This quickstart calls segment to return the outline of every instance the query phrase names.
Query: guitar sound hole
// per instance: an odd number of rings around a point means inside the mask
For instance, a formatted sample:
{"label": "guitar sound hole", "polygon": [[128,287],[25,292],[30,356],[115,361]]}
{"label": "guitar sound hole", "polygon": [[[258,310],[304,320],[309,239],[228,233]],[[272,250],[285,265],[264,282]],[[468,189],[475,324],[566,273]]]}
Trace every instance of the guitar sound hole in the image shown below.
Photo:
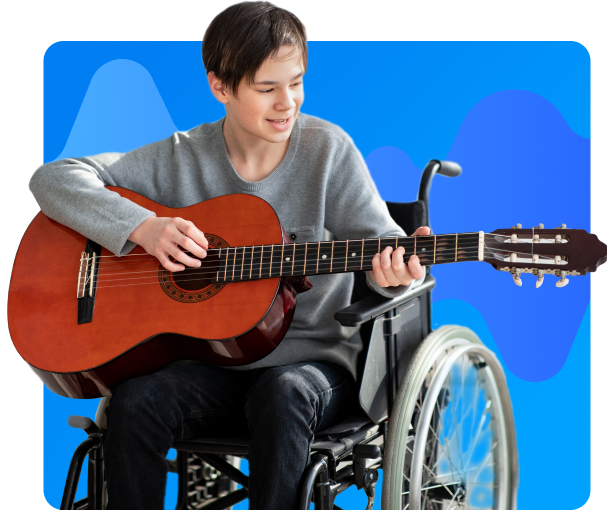
{"label": "guitar sound hole", "polygon": [[208,255],[203,259],[194,258],[201,260],[201,266],[197,268],[193,268],[186,266],[185,270],[171,273],[171,278],[177,287],[189,292],[195,292],[203,289],[214,283],[213,280],[216,278],[219,265],[219,257],[216,255]]}

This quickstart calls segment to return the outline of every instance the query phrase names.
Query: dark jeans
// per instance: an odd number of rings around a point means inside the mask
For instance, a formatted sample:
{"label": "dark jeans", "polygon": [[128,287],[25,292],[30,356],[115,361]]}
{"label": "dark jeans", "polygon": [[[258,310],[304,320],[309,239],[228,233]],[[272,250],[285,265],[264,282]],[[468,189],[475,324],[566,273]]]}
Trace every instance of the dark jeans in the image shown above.
{"label": "dark jeans", "polygon": [[328,363],[308,362],[291,365],[250,371],[236,371],[205,365],[174,367],[128,381],[116,388],[106,412],[108,424],[104,455],[108,482],[108,510],[157,510],[163,508],[167,473],[166,455],[173,442],[195,438],[250,436],[249,461],[250,470],[249,493],[251,510],[287,510],[296,508],[299,483],[309,459],[314,432],[333,424],[355,411],[354,386],[351,376],[341,369]]}

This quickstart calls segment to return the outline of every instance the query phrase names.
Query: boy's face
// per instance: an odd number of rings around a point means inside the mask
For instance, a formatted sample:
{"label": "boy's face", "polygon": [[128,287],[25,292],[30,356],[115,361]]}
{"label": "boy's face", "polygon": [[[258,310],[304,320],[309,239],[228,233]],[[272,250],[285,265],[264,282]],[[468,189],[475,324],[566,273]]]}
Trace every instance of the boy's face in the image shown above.
{"label": "boy's face", "polygon": [[289,139],[294,123],[304,99],[303,84],[304,69],[299,53],[289,46],[282,46],[275,58],[266,60],[256,73],[254,83],[249,85],[244,79],[239,85],[237,98],[229,93],[225,94],[225,103],[227,117],[226,122],[230,122],[230,127],[246,138],[260,139],[273,143],[285,142]]}

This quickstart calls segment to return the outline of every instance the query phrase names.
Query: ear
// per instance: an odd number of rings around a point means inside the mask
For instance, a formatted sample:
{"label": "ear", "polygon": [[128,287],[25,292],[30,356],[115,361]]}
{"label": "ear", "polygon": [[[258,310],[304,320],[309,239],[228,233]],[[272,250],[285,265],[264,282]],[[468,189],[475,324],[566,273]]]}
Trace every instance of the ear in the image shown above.
{"label": "ear", "polygon": [[229,102],[230,95],[222,81],[217,78],[215,74],[211,70],[207,75],[211,92],[220,103],[225,104]]}

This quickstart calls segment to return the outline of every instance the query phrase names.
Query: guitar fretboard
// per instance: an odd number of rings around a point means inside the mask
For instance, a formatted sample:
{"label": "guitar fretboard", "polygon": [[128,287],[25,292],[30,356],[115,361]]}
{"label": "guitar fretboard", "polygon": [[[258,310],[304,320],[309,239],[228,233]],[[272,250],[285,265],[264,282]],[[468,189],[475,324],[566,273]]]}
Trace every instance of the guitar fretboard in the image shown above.
{"label": "guitar fretboard", "polygon": [[293,276],[301,276],[371,270],[373,257],[391,245],[394,250],[402,246],[405,250],[404,260],[407,264],[412,255],[417,255],[422,265],[429,265],[458,262],[483,260],[479,255],[479,238],[482,244],[482,232],[429,236],[392,237],[356,240],[332,241],[233,247],[209,250],[209,253],[219,257],[220,262],[215,281],[221,283]]}

